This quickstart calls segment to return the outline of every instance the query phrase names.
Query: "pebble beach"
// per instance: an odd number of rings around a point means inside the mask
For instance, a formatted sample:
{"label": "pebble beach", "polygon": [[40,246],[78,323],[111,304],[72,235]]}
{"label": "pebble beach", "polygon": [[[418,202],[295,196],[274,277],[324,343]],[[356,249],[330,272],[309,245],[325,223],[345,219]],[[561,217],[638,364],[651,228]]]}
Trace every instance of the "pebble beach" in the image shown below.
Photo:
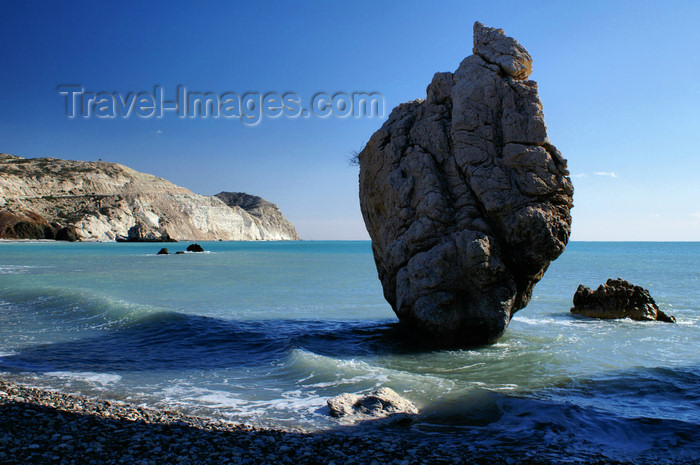
{"label": "pebble beach", "polygon": [[[192,417],[169,411],[162,411],[116,402],[54,392],[0,381],[0,464],[132,464],[146,465],[165,464],[382,464],[403,465],[426,464],[544,464],[553,462],[526,456],[526,451],[519,457],[500,455],[497,450],[477,450],[455,438],[440,438],[422,437],[394,425],[389,429],[368,429],[362,426],[341,427],[336,430],[312,433],[258,428],[211,419]],[[621,463],[601,460],[586,463]],[[569,463],[583,463],[565,459]]]}

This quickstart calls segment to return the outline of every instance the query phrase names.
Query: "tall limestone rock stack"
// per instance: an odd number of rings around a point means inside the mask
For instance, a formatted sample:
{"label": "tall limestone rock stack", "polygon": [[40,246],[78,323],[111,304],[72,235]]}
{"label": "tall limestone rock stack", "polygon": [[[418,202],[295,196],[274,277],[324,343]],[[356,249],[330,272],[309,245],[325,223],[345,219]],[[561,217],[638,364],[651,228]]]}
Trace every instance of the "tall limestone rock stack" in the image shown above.
{"label": "tall limestone rock stack", "polygon": [[573,189],[563,156],[549,141],[536,83],[529,80],[533,61],[524,47],[501,31],[475,23],[473,55],[464,59],[455,73],[437,73],[427,89],[427,98],[398,105],[360,153],[360,206],[371,238],[376,265],[386,298],[401,321],[427,343],[446,348],[494,342],[504,332],[513,314],[528,304],[535,284],[541,279],[550,262],[563,253],[570,234]]}

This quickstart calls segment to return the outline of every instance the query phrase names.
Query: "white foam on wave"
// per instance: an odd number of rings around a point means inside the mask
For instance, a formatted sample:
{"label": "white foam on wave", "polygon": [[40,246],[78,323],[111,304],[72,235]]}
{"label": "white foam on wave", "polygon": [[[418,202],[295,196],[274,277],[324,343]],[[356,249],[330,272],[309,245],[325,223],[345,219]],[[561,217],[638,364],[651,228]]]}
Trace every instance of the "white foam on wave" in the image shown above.
{"label": "white foam on wave", "polygon": [[279,410],[304,411],[311,413],[315,412],[317,409],[326,405],[326,397],[305,393],[299,390],[295,390],[282,393],[282,398],[278,400],[269,403],[270,406]]}
{"label": "white foam on wave", "polygon": [[46,300],[57,305],[65,310],[66,314],[72,316],[77,312],[81,312],[85,315],[85,319],[96,319],[94,329],[98,329],[113,325],[120,325],[130,321],[136,321],[167,310],[156,306],[136,303],[120,298],[88,290],[66,289],[57,289],[47,296],[38,296],[37,301]]}
{"label": "white foam on wave", "polygon": [[696,319],[692,319],[680,317],[677,317],[676,322],[676,324],[684,326],[694,326],[700,324],[700,320]]}
{"label": "white foam on wave", "polygon": [[474,364],[466,365],[461,367],[449,369],[439,369],[438,371],[447,373],[448,372],[456,372],[468,370],[472,368],[483,367],[481,366],[486,366],[486,362],[479,362]]}
{"label": "white foam on wave", "polygon": [[389,373],[384,369],[371,365],[364,361],[352,359],[344,360],[317,354],[300,349],[294,349],[290,355],[287,367],[301,370],[308,374],[297,383],[304,388],[313,390],[318,389],[336,388],[342,386],[352,386],[369,383],[379,385],[389,381]]}
{"label": "white foam on wave", "polygon": [[358,393],[374,387],[387,386],[403,392],[413,392],[420,396],[426,395],[430,397],[436,393],[446,394],[456,387],[455,381],[438,376],[410,372],[371,364],[364,360],[350,359],[340,359],[317,354],[301,349],[294,349],[290,355],[287,367],[303,373],[296,385],[302,388],[306,397],[335,395],[347,392]]}
{"label": "white foam on wave", "polygon": [[240,393],[189,385],[185,383],[163,389],[161,398],[164,403],[171,406],[176,406],[186,409],[200,409],[216,411],[217,418],[222,416],[239,421],[244,420],[255,422],[270,415],[279,419],[289,419],[298,418],[300,413],[304,415],[312,414],[326,403],[325,397],[310,395],[299,390],[294,390],[283,392],[278,389],[260,389],[267,392],[275,391],[275,394],[266,398],[254,400],[241,398]]}
{"label": "white foam on wave", "polygon": [[188,401],[196,401],[197,403],[205,405],[212,408],[239,408],[246,404],[247,402],[234,393],[214,390],[203,390],[202,395],[187,398]]}
{"label": "white foam on wave", "polygon": [[319,381],[302,385],[306,387],[312,387],[321,388],[333,386],[340,384],[353,384],[365,380],[375,380],[380,383],[388,380],[386,370],[369,364],[365,361],[353,359],[344,360],[317,354],[301,349],[294,349],[290,354],[285,364],[287,368],[299,369],[308,374],[298,382],[310,381],[319,374],[335,373],[335,379],[331,381]]}
{"label": "white foam on wave", "polygon": [[96,385],[105,386],[119,382],[123,378],[119,375],[106,373],[86,372],[55,371],[57,372],[49,372],[43,373],[47,376],[56,377],[62,379],[73,381],[73,380],[87,382]]}
{"label": "white foam on wave", "polygon": [[581,323],[583,320],[578,320],[565,318],[557,319],[558,318],[544,317],[536,318],[536,317],[516,315],[512,319],[513,322],[517,322],[529,325],[548,325],[569,326],[573,326]]}
{"label": "white foam on wave", "polygon": [[31,269],[40,268],[37,266],[13,265],[0,265],[0,274],[22,274],[26,273]]}
{"label": "white foam on wave", "polygon": [[521,387],[516,384],[506,383],[508,384],[492,385],[488,386],[487,390],[496,391],[515,391],[519,389]]}
{"label": "white foam on wave", "polygon": [[234,392],[198,387],[184,383],[167,387],[161,391],[164,397],[164,401],[172,404],[204,406],[208,408],[239,409],[243,407],[247,402]]}

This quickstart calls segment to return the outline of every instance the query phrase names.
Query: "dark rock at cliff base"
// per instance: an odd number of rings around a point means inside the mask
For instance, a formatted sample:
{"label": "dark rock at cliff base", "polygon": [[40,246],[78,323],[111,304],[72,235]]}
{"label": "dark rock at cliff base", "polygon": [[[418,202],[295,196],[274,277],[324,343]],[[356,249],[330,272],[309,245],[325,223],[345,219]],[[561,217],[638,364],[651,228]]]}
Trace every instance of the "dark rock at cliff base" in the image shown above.
{"label": "dark rock at cliff base", "polygon": [[574,295],[572,313],[600,319],[619,319],[628,318],[640,321],[661,321],[675,323],[675,318],[666,314],[660,310],[648,290],[620,278],[615,279],[608,279],[606,283],[601,285],[594,291],[583,285],[579,285]]}
{"label": "dark rock at cliff base", "polygon": [[177,242],[177,240],[171,238],[167,230],[162,229],[156,232],[151,230],[141,223],[137,223],[128,230],[127,236],[118,236],[115,238],[116,242]]}
{"label": "dark rock at cliff base", "polygon": [[195,243],[190,245],[186,248],[186,251],[191,252],[204,252],[204,250],[200,245]]}
{"label": "dark rock at cliff base", "polygon": [[390,388],[379,388],[364,395],[350,394],[342,394],[327,400],[330,415],[336,417],[352,417],[359,419],[379,418],[394,414],[417,414],[418,410],[413,403],[402,397]]}
{"label": "dark rock at cliff base", "polygon": [[49,232],[47,235],[47,230],[46,226],[38,222],[30,221],[21,221],[14,226],[14,230],[17,238],[28,239],[52,239]]}
{"label": "dark rock at cliff base", "polygon": [[161,248],[157,253],[157,255],[169,255],[169,252],[167,248]]}
{"label": "dark rock at cliff base", "polygon": [[42,216],[32,211],[24,210],[15,212],[3,211],[0,212],[0,238],[9,239],[31,239],[35,240],[39,239],[60,240],[79,240],[74,231],[71,236],[72,239],[67,239],[65,233],[60,232],[64,229],[59,223],[50,223]]}
{"label": "dark rock at cliff base", "polygon": [[549,264],[564,251],[570,232],[573,189],[563,156],[548,139],[536,83],[528,79],[533,63],[524,47],[498,29],[474,24],[474,54],[463,60],[456,72],[436,73],[426,92],[428,97],[396,106],[381,129],[374,134],[359,155],[360,202],[385,296],[402,322],[427,344],[444,347],[467,346],[493,342],[504,332],[513,314],[529,302],[534,285],[541,279]]}
{"label": "dark rock at cliff base", "polygon": [[56,231],[55,240],[61,241],[65,241],[74,242],[79,240],[77,232],[75,228],[71,226],[66,227],[62,227]]}

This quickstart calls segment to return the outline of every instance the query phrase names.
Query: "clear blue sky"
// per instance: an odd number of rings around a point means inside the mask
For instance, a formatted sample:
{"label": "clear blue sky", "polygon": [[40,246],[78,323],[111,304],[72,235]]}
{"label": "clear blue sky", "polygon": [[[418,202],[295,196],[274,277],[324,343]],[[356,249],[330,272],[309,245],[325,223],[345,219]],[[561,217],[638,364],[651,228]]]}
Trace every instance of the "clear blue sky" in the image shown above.
{"label": "clear blue sky", "polygon": [[699,1],[479,2],[462,0],[447,2],[402,1],[304,2],[1,2],[0,7],[0,151],[28,157],[51,156],[70,159],[115,161],[168,179],[201,194],[214,194],[222,190],[250,192],[277,203],[305,239],[367,239],[357,200],[357,167],[348,167],[347,158],[380,127],[384,119],[328,118],[266,119],[254,128],[229,119],[180,119],[174,116],[157,119],[66,119],[64,98],[55,90],[59,84],[79,84],[92,91],[129,92],[150,91],[156,83],[171,95],[180,84],[191,90],[220,92],[296,92],[305,100],[317,92],[378,91],[384,95],[387,114],[397,103],[425,97],[425,89],[435,71],[453,71],[471,51],[473,21],[502,28],[525,46],[534,58],[533,79],[538,81],[550,138],[568,160],[576,188],[572,240],[700,240],[700,161],[698,141],[700,126],[700,7]]}

